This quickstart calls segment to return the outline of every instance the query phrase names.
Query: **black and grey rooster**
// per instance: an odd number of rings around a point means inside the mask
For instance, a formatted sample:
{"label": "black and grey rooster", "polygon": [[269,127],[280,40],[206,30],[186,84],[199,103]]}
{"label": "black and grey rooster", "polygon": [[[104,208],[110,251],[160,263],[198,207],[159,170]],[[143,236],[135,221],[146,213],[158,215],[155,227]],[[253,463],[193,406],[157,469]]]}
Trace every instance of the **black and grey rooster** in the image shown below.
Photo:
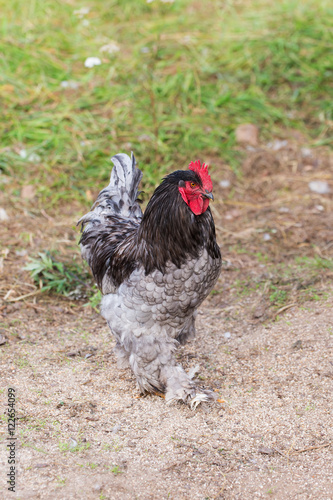
{"label": "black and grey rooster", "polygon": [[212,289],[218,278],[221,267],[221,253],[215,237],[215,228],[208,200],[213,199],[211,179],[206,166],[198,161],[190,163],[188,171],[179,170],[167,175],[155,191],[143,215],[137,199],[142,172],[137,168],[134,156],[130,158],[125,154],[118,154],[112,158],[114,165],[108,187],[101,191],[91,211],[80,219],[82,234],[80,242],[82,255],[89,265],[103,296],[101,310],[116,340],[116,350],[119,368],[129,366],[135,375],[141,392],[163,392],[167,402],[181,400],[195,408],[199,403],[213,398],[212,393],[198,388],[192,380],[194,372],[187,374],[176,361],[174,355],[178,342],[183,343],[195,334],[195,324],[196,310]]}

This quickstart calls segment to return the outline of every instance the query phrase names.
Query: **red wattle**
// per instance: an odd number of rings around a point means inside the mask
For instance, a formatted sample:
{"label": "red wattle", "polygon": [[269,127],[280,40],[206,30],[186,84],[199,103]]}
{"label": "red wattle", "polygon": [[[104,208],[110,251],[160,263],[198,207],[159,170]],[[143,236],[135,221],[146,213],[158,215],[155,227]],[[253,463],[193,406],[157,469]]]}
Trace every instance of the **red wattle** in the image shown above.
{"label": "red wattle", "polygon": [[179,191],[183,199],[188,206],[195,215],[199,215],[203,213],[207,210],[209,203],[209,199],[205,198],[204,197],[203,199],[201,195],[191,198],[193,197],[188,197],[186,193],[185,188],[179,187]]}

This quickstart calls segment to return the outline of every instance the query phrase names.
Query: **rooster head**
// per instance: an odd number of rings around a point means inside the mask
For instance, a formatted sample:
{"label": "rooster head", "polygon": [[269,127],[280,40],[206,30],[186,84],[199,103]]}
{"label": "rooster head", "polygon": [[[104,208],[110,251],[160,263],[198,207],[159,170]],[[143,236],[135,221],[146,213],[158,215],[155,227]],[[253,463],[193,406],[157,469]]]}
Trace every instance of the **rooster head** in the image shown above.
{"label": "rooster head", "polygon": [[209,175],[207,166],[203,162],[202,166],[199,160],[189,163],[189,170],[193,172],[190,180],[183,180],[179,181],[178,188],[183,199],[195,215],[199,215],[203,213],[207,210],[209,204],[209,200],[214,200],[212,192],[213,187],[210,175]]}

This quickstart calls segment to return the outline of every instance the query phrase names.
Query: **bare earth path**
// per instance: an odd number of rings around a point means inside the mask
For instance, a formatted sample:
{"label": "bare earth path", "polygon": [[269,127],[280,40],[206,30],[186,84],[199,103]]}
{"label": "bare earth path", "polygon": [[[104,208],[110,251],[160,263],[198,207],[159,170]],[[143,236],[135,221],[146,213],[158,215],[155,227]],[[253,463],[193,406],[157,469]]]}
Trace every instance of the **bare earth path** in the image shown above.
{"label": "bare earth path", "polygon": [[[232,197],[221,188],[214,206],[219,238],[226,261],[216,292],[208,298],[199,311],[196,339],[178,351],[179,360],[188,369],[199,364],[198,382],[216,391],[218,401],[193,411],[183,405],[168,406],[157,396],[140,397],[130,371],[118,371],[113,353],[114,341],[102,318],[82,301],[73,301],[39,293],[24,267],[29,256],[53,248],[69,260],[78,255],[74,223],[83,207],[72,206],[51,216],[34,202],[10,197],[0,191],[0,206],[5,207],[10,219],[0,223],[2,281],[0,285],[0,499],[35,499],[233,499],[250,500],[260,498],[295,499],[333,499],[333,402],[333,379],[332,242],[332,164],[327,155],[306,152],[304,161],[298,145],[288,143],[288,148],[275,154],[260,149],[246,160],[243,179],[237,180],[225,165],[216,170],[215,185],[227,178],[234,189]],[[8,491],[9,456],[7,416],[9,387],[16,388],[17,427],[15,433],[18,470],[15,493]],[[319,195],[309,191],[308,182],[319,179],[330,183],[331,194]]]}
{"label": "bare earth path", "polygon": [[198,339],[179,351],[183,363],[188,367],[199,363],[204,384],[215,388],[224,402],[199,408],[195,413],[183,405],[167,407],[162,399],[154,396],[139,398],[130,371],[118,371],[112,353],[113,341],[102,320],[95,314],[83,316],[68,315],[58,307],[51,307],[44,318],[33,310],[24,334],[29,341],[21,340],[2,348],[1,386],[6,390],[1,394],[1,407],[6,408],[7,387],[14,386],[18,393],[17,408],[20,418],[17,431],[19,442],[17,451],[19,467],[17,496],[6,491],[7,451],[5,446],[6,426],[1,427],[1,498],[89,499],[228,498],[333,498],[332,424],[333,420],[332,396],[333,390],[332,336],[333,314],[329,301],[307,308],[289,311],[278,323],[243,329],[233,325],[230,339],[224,339],[225,329],[216,310],[203,307],[198,320]]}

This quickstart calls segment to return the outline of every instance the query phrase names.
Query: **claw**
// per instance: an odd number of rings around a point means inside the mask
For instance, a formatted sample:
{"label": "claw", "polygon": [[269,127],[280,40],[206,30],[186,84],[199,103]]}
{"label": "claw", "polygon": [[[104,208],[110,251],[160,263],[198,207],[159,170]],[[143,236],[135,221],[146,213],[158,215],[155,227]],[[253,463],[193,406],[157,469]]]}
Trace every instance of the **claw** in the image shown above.
{"label": "claw", "polygon": [[190,407],[192,410],[196,410],[197,406],[201,403],[203,402],[207,402],[214,401],[215,399],[214,394],[207,391],[208,392],[197,393],[194,398],[192,398],[189,402]]}
{"label": "claw", "polygon": [[157,391],[154,391],[151,393],[162,398],[165,399],[165,394],[161,392],[156,390]]}

